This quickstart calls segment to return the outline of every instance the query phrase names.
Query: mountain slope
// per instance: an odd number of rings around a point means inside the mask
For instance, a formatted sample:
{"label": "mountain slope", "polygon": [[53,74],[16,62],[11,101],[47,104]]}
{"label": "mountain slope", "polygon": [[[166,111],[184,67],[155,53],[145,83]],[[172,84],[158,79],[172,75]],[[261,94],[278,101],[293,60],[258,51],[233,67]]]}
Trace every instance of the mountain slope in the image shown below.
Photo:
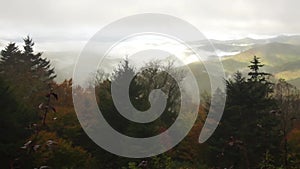
{"label": "mountain slope", "polygon": [[[263,64],[265,64],[263,71],[269,72],[273,74],[275,79],[283,78],[292,84],[300,88],[300,42],[300,36],[281,36],[271,39],[255,40],[248,38],[235,41],[236,40],[225,41],[220,45],[221,41],[213,41],[219,44],[214,46],[220,50],[230,50],[235,49],[231,47],[230,48],[230,44],[257,43],[253,45],[246,47],[250,48],[237,54],[230,56],[222,57],[222,63],[225,71],[227,75],[232,75],[235,71],[240,71],[246,75],[249,70],[248,67],[249,63],[253,58],[254,54],[255,55],[260,58]],[[203,82],[204,74],[205,70],[201,64],[197,63],[190,64],[191,68],[195,74],[196,78]],[[204,69],[201,73],[197,72],[196,69]],[[206,49],[204,45],[202,49]],[[205,84],[206,87],[210,85]],[[242,48],[234,48],[236,49],[240,49]]]}
{"label": "mountain slope", "polygon": [[253,48],[236,55],[228,57],[236,61],[241,62],[249,62],[253,57],[255,55],[261,58],[264,63],[269,66],[276,66],[289,63],[292,62],[299,61],[300,59],[300,47],[295,45],[280,43],[268,43],[270,44],[259,45],[255,45]]}

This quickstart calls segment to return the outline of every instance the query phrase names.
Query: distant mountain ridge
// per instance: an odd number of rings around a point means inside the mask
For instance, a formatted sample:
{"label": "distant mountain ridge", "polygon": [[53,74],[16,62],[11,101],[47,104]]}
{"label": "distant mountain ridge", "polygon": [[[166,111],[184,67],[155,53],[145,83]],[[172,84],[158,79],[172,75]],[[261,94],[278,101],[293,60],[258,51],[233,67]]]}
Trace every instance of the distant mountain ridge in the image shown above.
{"label": "distant mountain ridge", "polygon": [[[205,41],[193,42],[193,47],[208,51],[213,53],[212,49],[217,51],[216,54],[217,56],[219,50],[224,52],[221,54],[231,54],[235,52],[238,54],[228,55],[222,55],[222,61],[225,71],[228,76],[239,70],[240,71],[246,73],[248,70],[249,60],[250,62],[254,55],[261,58],[261,60],[265,65],[264,70],[269,72],[273,74],[275,78],[283,78],[294,85],[300,88],[300,35],[289,36],[281,35],[276,37],[265,39],[258,39],[246,38],[234,40],[226,40],[222,41],[218,40],[211,40],[209,44]],[[195,74],[199,81],[207,81],[207,75],[205,75],[205,70],[202,63],[191,63],[190,66],[192,70]],[[63,75],[57,80],[61,80],[65,78],[71,78],[72,73],[73,65],[70,65],[66,67],[62,67],[61,64],[56,68],[56,73]],[[62,52],[57,56],[53,53],[48,53],[52,55],[50,59],[55,58],[54,67],[61,60],[57,58],[64,57]],[[210,84],[203,84],[205,89],[209,88]],[[67,53],[69,58],[71,57],[71,52]],[[211,47],[211,43],[215,47],[213,48]],[[74,62],[76,57],[74,55]]]}
{"label": "distant mountain ridge", "polygon": [[[215,49],[230,53],[231,52],[237,52],[237,54],[232,55],[222,56],[221,58],[225,71],[227,75],[231,75],[238,70],[246,74],[248,70],[248,66],[254,55],[260,58],[265,65],[264,70],[273,74],[275,79],[283,78],[292,84],[300,88],[300,35],[290,36],[281,35],[276,37],[267,39],[256,39],[248,38],[233,40],[222,41],[218,40],[210,40]],[[199,49],[211,51],[210,44],[205,43],[202,41],[198,47]],[[202,66],[200,63],[193,63],[189,65],[194,69],[198,67],[196,65]],[[216,55],[218,54],[216,51]]]}
{"label": "distant mountain ridge", "polygon": [[[264,70],[273,74],[276,79],[283,78],[300,89],[300,35],[280,35],[275,37],[262,39],[246,38],[231,40],[207,40],[191,42],[191,46],[195,49],[198,49],[210,52],[214,55],[221,57],[225,72],[229,76],[238,70],[247,74],[249,62],[253,57],[255,55],[261,58],[261,60],[265,65]],[[52,51],[45,51],[43,56],[49,58],[52,64],[55,68],[55,71],[58,75],[57,81],[62,81],[71,78],[73,74],[73,70],[77,57],[80,53],[80,48],[75,51],[62,51],[58,52]],[[202,63],[190,63],[189,65],[199,81],[207,81],[207,75],[205,75],[205,70]],[[120,60],[113,60],[105,65],[111,67]],[[6,41],[1,41],[0,44],[2,50],[6,45]],[[210,84],[204,84],[205,88],[209,88]]]}

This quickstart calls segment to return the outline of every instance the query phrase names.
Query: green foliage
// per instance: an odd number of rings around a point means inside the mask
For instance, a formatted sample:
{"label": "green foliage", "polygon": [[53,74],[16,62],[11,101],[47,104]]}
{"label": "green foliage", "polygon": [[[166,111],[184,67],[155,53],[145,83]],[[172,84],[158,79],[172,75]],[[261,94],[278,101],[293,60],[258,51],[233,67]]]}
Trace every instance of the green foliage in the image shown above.
{"label": "green foliage", "polygon": [[12,93],[11,89],[4,82],[0,77],[0,108],[1,106],[0,115],[0,132],[2,136],[0,138],[0,164],[4,167],[8,169],[9,161],[14,159],[18,157],[18,151],[23,143],[26,137],[27,137],[31,134],[28,128],[31,122],[36,120],[35,116],[31,111],[27,109],[21,104],[20,104]]}
{"label": "green foliage", "polygon": [[139,169],[139,168],[135,162],[129,162],[128,165],[128,169]]}
{"label": "green foliage", "polygon": [[152,168],[154,169],[158,169],[162,168],[167,169],[171,169],[175,167],[175,166],[171,158],[172,157],[169,157],[165,155],[160,155],[162,156],[154,156],[152,159],[150,164],[152,164]]}
{"label": "green foliage", "polygon": [[[180,92],[177,82],[165,71],[172,71],[173,68],[171,63],[167,66],[164,67],[157,62],[148,63],[152,65],[146,65],[137,75],[135,72],[135,68],[130,65],[128,60],[125,60],[119,64],[119,68],[114,71],[111,80],[103,80],[96,88],[97,95],[98,97],[100,110],[105,118],[111,125],[115,129],[129,136],[136,137],[149,137],[158,134],[170,126],[174,121],[178,114],[180,106]],[[134,79],[131,81],[129,89],[129,97],[135,108],[141,111],[144,111],[150,108],[150,103],[148,100],[151,91],[155,89],[161,89],[168,97],[166,108],[162,115],[157,119],[150,123],[144,124],[135,123],[128,120],[119,113],[114,105],[111,94],[111,84],[114,83],[120,87],[116,87],[117,93],[123,93],[125,98],[126,97],[120,85],[128,76],[134,76]],[[182,72],[178,72],[178,79],[183,78],[185,74]],[[121,104],[122,108],[126,109],[128,105]]]}
{"label": "green foliage", "polygon": [[[30,37],[26,37],[24,40],[24,51],[21,50],[13,43],[8,44],[5,49],[1,51],[0,66],[0,75],[10,86],[14,91],[15,95],[24,103],[28,106],[35,107],[39,105],[45,93],[41,92],[46,92],[48,88],[48,83],[51,83],[56,76],[54,72],[54,68],[51,68],[50,61],[45,58],[42,58],[42,53],[34,53],[34,43]],[[22,85],[18,84],[22,83]]]}
{"label": "green foliage", "polygon": [[279,130],[279,121],[277,117],[269,113],[275,106],[275,102],[270,96],[272,90],[272,84],[266,80],[265,76],[269,76],[269,74],[261,72],[258,69],[264,66],[254,56],[254,61],[251,62],[249,75],[250,77],[248,81],[238,71],[234,76],[234,78],[226,81],[227,91],[227,98],[225,110],[219,127],[211,139],[209,140],[212,153],[211,159],[217,158],[217,164],[214,160],[213,165],[217,167],[252,168],[257,167],[260,158],[267,150],[274,154],[278,153],[278,149],[280,142],[280,138],[278,138]]}
{"label": "green foliage", "polygon": [[149,158],[146,159],[139,162],[130,162],[128,163],[128,167],[122,167],[122,169],[149,169],[147,168],[156,169],[172,169],[176,167],[174,162],[170,157],[165,154],[163,154]]}
{"label": "green foliage", "polygon": [[270,151],[266,151],[264,155],[264,157],[262,161],[257,165],[259,165],[259,169],[276,169],[273,157],[272,156],[269,152]]}
{"label": "green foliage", "polygon": [[247,74],[251,77],[247,80],[257,82],[259,81],[260,82],[266,82],[266,76],[272,75],[271,74],[263,72],[261,72],[258,70],[264,66],[263,63],[262,65],[258,57],[254,56],[253,60],[249,63],[252,63],[247,67],[249,67],[251,71]]}
{"label": "green foliage", "polygon": [[49,166],[52,168],[79,168],[77,169],[84,168],[91,168],[93,164],[93,159],[90,154],[80,147],[77,146],[73,146],[71,142],[57,137],[58,136],[54,133],[42,131],[28,139],[32,141],[33,147],[37,145],[40,146],[34,150],[23,152],[27,154],[24,158],[27,162],[30,162],[29,166],[39,167],[40,166]]}

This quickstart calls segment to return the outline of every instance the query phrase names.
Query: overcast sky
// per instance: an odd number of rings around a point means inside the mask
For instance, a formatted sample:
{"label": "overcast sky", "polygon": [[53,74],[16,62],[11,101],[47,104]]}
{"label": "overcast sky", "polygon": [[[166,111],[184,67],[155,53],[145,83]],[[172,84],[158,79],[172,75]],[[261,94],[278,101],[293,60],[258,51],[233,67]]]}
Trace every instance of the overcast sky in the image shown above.
{"label": "overcast sky", "polygon": [[22,0],[18,1],[14,0],[0,0],[1,4],[0,17],[0,38],[8,40],[19,39],[29,34],[37,40],[41,42],[62,41],[85,41],[103,26],[123,17],[146,12],[167,14],[175,16],[185,20],[194,25],[209,38],[220,39],[237,38],[247,36],[283,34],[299,34],[300,30],[300,14],[299,10],[300,2],[296,0],[229,0],[153,0],[149,1],[145,0],[58,0]]}

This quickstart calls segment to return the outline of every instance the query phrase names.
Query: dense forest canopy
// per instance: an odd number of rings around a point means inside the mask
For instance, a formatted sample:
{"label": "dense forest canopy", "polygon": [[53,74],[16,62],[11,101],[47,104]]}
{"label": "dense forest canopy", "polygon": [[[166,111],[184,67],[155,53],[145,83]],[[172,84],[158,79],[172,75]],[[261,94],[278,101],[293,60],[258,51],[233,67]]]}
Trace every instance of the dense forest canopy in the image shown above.
{"label": "dense forest canopy", "polygon": [[[208,109],[211,104],[209,100],[210,96],[203,94],[204,103],[199,106],[198,117],[191,131],[176,147],[165,153],[156,156],[143,159],[135,159],[120,157],[104,150],[98,146],[86,135],[77,119],[72,100],[72,91],[80,96],[87,94],[89,89],[78,86],[72,86],[72,79],[67,79],[60,83],[55,82],[55,70],[48,59],[43,57],[43,53],[34,51],[34,41],[29,37],[25,37],[23,49],[11,42],[1,51],[0,68],[0,128],[2,136],[0,140],[0,167],[13,169],[22,168],[57,168],[142,169],[171,169],[175,168],[204,169],[217,169],[224,168],[251,169],[255,168],[264,169],[297,169],[300,165],[300,128],[299,117],[300,93],[298,89],[283,79],[272,80],[272,74],[262,71],[264,56],[254,57],[249,61],[248,74],[244,75],[237,70],[230,79],[225,79],[227,99],[222,119],[212,137],[202,145],[198,143],[199,134],[206,119]],[[108,73],[100,70],[95,73],[90,84],[90,90],[95,89],[99,106],[108,122],[118,131],[129,136],[140,137],[147,137],[155,135],[166,130],[177,118],[181,93],[175,80],[165,72],[167,68],[177,72],[179,77],[184,78],[185,74],[171,64],[167,67],[157,62],[149,63],[139,71],[127,60],[123,60],[114,72]],[[130,86],[130,100],[137,109],[146,111],[150,106],[148,99],[150,92],[154,89],[160,88],[168,97],[166,108],[160,118],[151,123],[145,124],[137,124],[127,120],[118,113],[111,96],[111,83],[121,81],[124,73],[136,74]],[[224,91],[216,90],[214,94],[219,97],[225,97]],[[168,137],[161,142],[168,145]],[[84,104],[89,112],[89,102]]]}

